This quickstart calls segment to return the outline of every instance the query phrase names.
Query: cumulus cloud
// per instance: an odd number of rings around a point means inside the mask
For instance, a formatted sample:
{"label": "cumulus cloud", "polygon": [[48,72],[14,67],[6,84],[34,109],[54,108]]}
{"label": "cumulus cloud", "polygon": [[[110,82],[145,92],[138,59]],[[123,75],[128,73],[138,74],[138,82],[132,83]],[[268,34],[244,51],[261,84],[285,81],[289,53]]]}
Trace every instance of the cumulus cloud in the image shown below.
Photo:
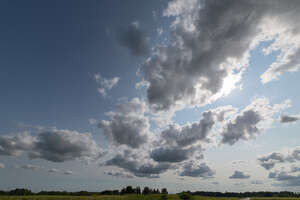
{"label": "cumulus cloud", "polygon": [[110,79],[109,79],[102,77],[100,73],[96,73],[94,76],[95,81],[99,84],[99,88],[97,89],[100,94],[104,97],[108,96],[107,95],[107,92],[117,85],[120,79],[119,77],[114,77]]}
{"label": "cumulus cloud", "polygon": [[194,153],[195,149],[194,148],[190,148],[184,149],[177,147],[161,147],[154,149],[151,153],[151,155],[150,155],[152,159],[158,162],[181,162],[190,158],[190,156]]}
{"label": "cumulus cloud", "polygon": [[233,175],[230,176],[229,179],[249,179],[250,177],[250,175],[248,175],[244,174],[244,172],[236,170]]}
{"label": "cumulus cloud", "polygon": [[96,159],[102,156],[104,153],[102,149],[98,147],[97,143],[93,140],[91,135],[86,133],[80,133],[76,131],[64,130],[59,130],[54,129],[47,131],[43,132],[38,135],[37,140],[34,145],[34,149],[29,155],[30,158],[40,158],[51,161],[56,162],[61,162],[78,159],[82,159],[88,161]]}
{"label": "cumulus cloud", "polygon": [[290,163],[298,161],[300,161],[300,147],[296,147],[291,149],[290,149],[280,152],[274,152],[267,155],[261,156],[258,159],[259,164],[267,170],[274,168],[274,167],[276,164],[285,163]]}
{"label": "cumulus cloud", "polygon": [[215,171],[210,168],[206,163],[198,163],[194,161],[190,161],[185,163],[184,164],[182,170],[179,174],[181,176],[197,177],[206,178],[210,178],[214,177],[215,173]]}
{"label": "cumulus cloud", "polygon": [[64,174],[67,175],[72,175],[73,173],[73,171],[67,170],[69,171],[65,171]]}
{"label": "cumulus cloud", "polygon": [[52,173],[56,173],[60,171],[59,170],[54,168],[50,168],[52,169],[48,169],[48,172]]}
{"label": "cumulus cloud", "polygon": [[47,160],[55,162],[62,162],[66,161],[79,159],[83,160],[88,161],[94,160],[104,155],[104,151],[100,148],[89,133],[80,133],[76,131],[64,130],[58,130],[54,128],[45,130],[36,135],[31,135],[28,133],[19,134],[15,136],[0,136],[0,155],[16,156],[20,155],[25,152],[28,154],[29,158],[33,159],[38,158]]}
{"label": "cumulus cloud", "polygon": [[300,118],[300,116],[298,115],[284,115],[280,117],[280,122],[283,123],[291,123],[299,120]]}
{"label": "cumulus cloud", "polygon": [[2,163],[0,163],[0,169],[3,168],[5,168],[5,165]]}
{"label": "cumulus cloud", "polygon": [[149,48],[147,38],[145,33],[141,30],[139,22],[134,22],[130,24],[124,29],[120,29],[119,34],[119,41],[121,45],[129,49],[132,55],[137,56],[144,56],[148,54],[149,50]]}
{"label": "cumulus cloud", "polygon": [[27,164],[25,165],[21,165],[20,168],[34,171],[38,171],[44,168],[41,167],[36,165]]}
{"label": "cumulus cloud", "polygon": [[[163,15],[173,17],[174,20],[171,26],[171,34],[172,42],[167,46],[159,46],[152,51],[152,56],[144,63],[144,79],[150,83],[147,92],[147,97],[151,107],[157,110],[168,110],[174,108],[179,109],[188,106],[201,106],[212,102],[229,93],[241,79],[242,75],[249,63],[250,51],[257,46],[260,42],[274,39],[279,40],[278,33],[282,33],[280,27],[284,27],[290,35],[297,36],[297,46],[293,48],[294,50],[289,54],[294,56],[281,56],[288,57],[289,66],[285,66],[281,65],[283,59],[279,59],[280,71],[286,71],[289,67],[293,70],[299,66],[299,61],[297,55],[299,32],[295,20],[299,16],[298,12],[300,5],[299,1],[290,1],[286,2],[278,1],[247,1],[243,0],[219,1],[201,1],[194,0],[187,2],[185,1],[175,0],[169,2],[168,6]],[[278,46],[282,47],[278,42],[274,42],[274,46],[264,52],[270,52]],[[290,45],[296,41],[287,39],[280,39],[281,43],[288,40]],[[261,77],[270,77],[270,75],[264,75]],[[264,83],[268,78],[262,78]],[[275,68],[271,65],[270,69]]]}
{"label": "cumulus cloud", "polygon": [[120,178],[132,178],[135,177],[130,174],[125,172],[119,171],[105,171],[104,174],[111,176],[117,177]]}
{"label": "cumulus cloud", "polygon": [[242,160],[234,160],[236,161],[232,161],[233,166],[234,165],[239,164],[243,164],[247,162],[248,161]]}
{"label": "cumulus cloud", "polygon": [[13,156],[17,156],[21,155],[23,151],[29,150],[33,148],[34,146],[35,138],[28,133],[26,132],[13,136],[0,136],[0,155]]}
{"label": "cumulus cloud", "polygon": [[251,181],[251,184],[258,185],[264,184],[263,183],[263,181],[259,180],[255,180]]}
{"label": "cumulus cloud", "polygon": [[97,126],[102,129],[104,134],[110,139],[117,145],[126,145],[132,148],[137,148],[141,145],[147,142],[149,135],[149,128],[150,126],[148,117],[145,116],[145,112],[147,111],[147,107],[146,103],[142,101],[137,98],[135,98],[129,102],[122,104],[118,105],[118,108],[116,112],[110,112],[106,114],[111,120],[102,120]]}
{"label": "cumulus cloud", "polygon": [[274,120],[272,116],[290,106],[290,101],[288,100],[280,104],[270,105],[268,99],[262,98],[256,99],[249,105],[243,110],[232,120],[226,125],[225,130],[221,133],[222,137],[221,143],[233,145],[235,143],[240,140],[247,140],[255,138],[259,134],[264,130],[269,127]]}
{"label": "cumulus cloud", "polygon": [[166,172],[170,167],[171,169],[171,165],[167,163],[159,163],[153,162],[152,163],[150,159],[143,159],[142,157],[132,153],[131,151],[125,151],[121,153],[119,153],[109,160],[108,160],[103,164],[106,166],[114,166],[120,168],[133,175],[137,177],[158,178],[160,174]]}
{"label": "cumulus cloud", "polygon": [[300,186],[300,176],[299,174],[294,175],[289,173],[285,171],[274,171],[269,173],[269,178],[272,179],[273,179],[279,182],[280,183],[276,185],[280,186],[291,187]]}

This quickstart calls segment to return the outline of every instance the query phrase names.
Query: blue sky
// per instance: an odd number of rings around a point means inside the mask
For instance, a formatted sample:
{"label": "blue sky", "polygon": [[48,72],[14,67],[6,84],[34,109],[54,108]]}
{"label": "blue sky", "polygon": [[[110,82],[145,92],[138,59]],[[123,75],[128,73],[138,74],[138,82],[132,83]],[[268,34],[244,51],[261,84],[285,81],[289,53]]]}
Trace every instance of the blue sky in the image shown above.
{"label": "blue sky", "polygon": [[1,22],[0,97],[0,189],[24,187],[34,190],[84,190],[95,191],[132,185],[136,186],[167,187],[172,193],[184,190],[232,191],[285,190],[297,191],[300,186],[298,143],[299,139],[300,97],[298,93],[300,59],[300,27],[296,23],[299,18],[300,2],[289,0],[285,5],[281,2],[238,1],[208,2],[195,0],[183,1],[125,1],[4,1],[0,3]]}

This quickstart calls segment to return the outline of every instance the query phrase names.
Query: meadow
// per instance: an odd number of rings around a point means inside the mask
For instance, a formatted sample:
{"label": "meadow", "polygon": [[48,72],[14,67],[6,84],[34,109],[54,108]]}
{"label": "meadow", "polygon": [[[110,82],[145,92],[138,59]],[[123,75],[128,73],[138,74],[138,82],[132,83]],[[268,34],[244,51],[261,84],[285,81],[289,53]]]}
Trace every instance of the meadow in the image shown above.
{"label": "meadow", "polygon": [[[51,196],[44,195],[22,196],[0,196],[0,200],[161,200],[161,195],[157,194],[155,195],[103,195],[81,196],[55,196],[51,195]],[[192,196],[192,200],[243,200],[240,198],[218,197],[217,197]],[[300,200],[300,198],[277,197],[276,197],[254,197],[256,198],[251,198],[251,200]],[[175,194],[169,194],[167,197],[168,200],[180,200],[179,196]]]}

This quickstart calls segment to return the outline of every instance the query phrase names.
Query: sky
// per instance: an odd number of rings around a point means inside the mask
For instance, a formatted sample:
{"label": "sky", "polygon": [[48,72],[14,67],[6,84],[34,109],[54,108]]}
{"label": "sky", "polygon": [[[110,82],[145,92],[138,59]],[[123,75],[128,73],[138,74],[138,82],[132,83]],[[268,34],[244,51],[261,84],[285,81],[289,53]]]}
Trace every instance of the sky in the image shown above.
{"label": "sky", "polygon": [[157,188],[166,187],[171,194],[182,190],[229,191],[278,191],[282,190],[299,191],[300,185],[300,96],[299,92],[300,44],[300,1],[294,0],[281,1],[277,0],[226,0],[222,1],[200,0],[133,0],[127,1],[117,0],[87,1],[73,0],[55,1],[21,0],[11,1],[5,0],[0,2],[0,93],[0,190],[8,190],[21,187],[33,190],[101,191],[107,189],[120,189],[127,185]]}

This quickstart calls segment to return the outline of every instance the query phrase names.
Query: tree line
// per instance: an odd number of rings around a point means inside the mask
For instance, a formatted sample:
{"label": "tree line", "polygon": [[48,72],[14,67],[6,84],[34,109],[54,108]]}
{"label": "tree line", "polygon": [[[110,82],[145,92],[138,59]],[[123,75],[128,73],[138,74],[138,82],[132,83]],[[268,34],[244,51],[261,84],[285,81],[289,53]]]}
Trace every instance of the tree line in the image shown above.
{"label": "tree line", "polygon": [[57,195],[62,196],[60,195],[80,196],[103,195],[116,195],[135,194],[139,195],[160,194],[168,194],[168,192],[166,188],[162,188],[161,190],[157,189],[153,189],[147,186],[142,189],[139,187],[126,186],[128,187],[123,188],[120,190],[106,190],[99,192],[78,191],[78,192],[57,191],[41,191],[36,193],[31,191],[31,190],[23,188],[19,188],[8,191],[4,191],[0,190],[0,196],[19,196],[38,195]]}
{"label": "tree line", "polygon": [[[103,195],[119,195],[134,194],[138,195],[161,194],[165,195],[169,193],[166,188],[158,189],[153,189],[147,186],[142,189],[139,187],[126,186],[120,190],[106,190],[98,192],[78,191],[79,192],[56,191],[48,191],[32,192],[31,190],[23,188],[18,188],[13,190],[7,191],[0,191],[0,196],[17,196],[38,195],[61,195],[80,196]],[[240,198],[249,197],[300,197],[300,193],[291,192],[289,191],[271,192],[267,191],[253,192],[240,192],[242,193],[234,192],[218,192],[196,191],[195,192],[185,191],[179,193],[179,195],[184,194],[181,199],[185,199],[186,194],[191,195],[203,196],[216,197],[236,197]]]}

